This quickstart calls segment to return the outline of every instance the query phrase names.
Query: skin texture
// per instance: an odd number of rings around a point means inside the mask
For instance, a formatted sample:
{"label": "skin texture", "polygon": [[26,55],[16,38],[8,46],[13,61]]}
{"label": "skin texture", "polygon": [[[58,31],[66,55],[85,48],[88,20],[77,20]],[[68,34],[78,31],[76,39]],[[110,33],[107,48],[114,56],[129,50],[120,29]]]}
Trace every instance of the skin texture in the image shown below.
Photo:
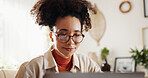
{"label": "skin texture", "polygon": [[71,57],[76,51],[80,44],[81,43],[75,43],[72,39],[72,37],[69,37],[71,38],[67,41],[69,42],[62,43],[64,42],[60,42],[60,41],[56,35],[53,33],[60,34],[66,34],[70,36],[73,36],[75,34],[81,34],[81,25],[79,19],[75,17],[69,16],[64,16],[66,17],[61,17],[56,20],[56,25],[54,26],[52,35],[50,35],[50,37],[52,40],[53,41],[56,53],[62,57],[65,58]]}

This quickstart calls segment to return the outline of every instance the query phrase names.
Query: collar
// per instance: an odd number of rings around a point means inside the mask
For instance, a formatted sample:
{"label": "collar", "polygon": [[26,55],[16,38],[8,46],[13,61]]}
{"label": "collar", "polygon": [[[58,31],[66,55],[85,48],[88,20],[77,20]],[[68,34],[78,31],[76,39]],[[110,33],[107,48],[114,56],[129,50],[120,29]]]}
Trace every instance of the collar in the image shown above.
{"label": "collar", "polygon": [[72,60],[72,56],[68,58],[64,58],[59,55],[56,53],[55,48],[52,52],[53,55],[55,59],[57,64],[60,65],[68,65]]}
{"label": "collar", "polygon": [[[51,48],[45,53],[44,54],[44,60],[43,58],[44,64],[44,69],[49,69],[55,67],[57,67],[57,64],[52,54],[53,48],[53,46],[51,46]],[[77,67],[80,71],[80,67],[78,57],[76,53],[73,54],[73,61],[72,59],[73,63],[72,69],[74,67]]]}
{"label": "collar", "polygon": [[77,54],[75,52],[73,55],[73,66],[76,66],[80,71],[80,66]]}
{"label": "collar", "polygon": [[49,69],[57,66],[56,62],[52,54],[53,46],[51,46],[51,48],[45,53],[44,54],[44,60],[43,58],[44,62],[44,69]]}

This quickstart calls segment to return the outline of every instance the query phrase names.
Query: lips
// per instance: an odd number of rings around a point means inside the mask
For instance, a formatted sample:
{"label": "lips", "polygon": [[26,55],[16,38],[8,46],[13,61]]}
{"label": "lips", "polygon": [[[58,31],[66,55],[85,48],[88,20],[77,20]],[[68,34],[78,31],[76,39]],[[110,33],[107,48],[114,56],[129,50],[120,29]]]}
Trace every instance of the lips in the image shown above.
{"label": "lips", "polygon": [[63,48],[68,51],[71,51],[75,48]]}

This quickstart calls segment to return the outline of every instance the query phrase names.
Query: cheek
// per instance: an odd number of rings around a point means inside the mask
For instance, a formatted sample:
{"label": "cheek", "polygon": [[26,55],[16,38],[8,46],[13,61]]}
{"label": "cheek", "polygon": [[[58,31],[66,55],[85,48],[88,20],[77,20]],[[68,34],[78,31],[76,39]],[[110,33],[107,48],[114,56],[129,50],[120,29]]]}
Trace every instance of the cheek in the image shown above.
{"label": "cheek", "polygon": [[59,46],[61,46],[60,42],[57,41],[59,40],[55,37],[52,39],[54,40],[53,45],[54,43],[55,48],[59,48]]}
{"label": "cheek", "polygon": [[76,49],[81,45],[79,44],[74,45],[76,46]]}
{"label": "cheek", "polygon": [[60,51],[62,51],[64,46],[65,46],[64,43],[59,42],[57,41],[55,45],[56,48]]}
{"label": "cheek", "polygon": [[61,43],[57,41],[56,40],[55,44],[58,48],[63,46],[62,43]]}

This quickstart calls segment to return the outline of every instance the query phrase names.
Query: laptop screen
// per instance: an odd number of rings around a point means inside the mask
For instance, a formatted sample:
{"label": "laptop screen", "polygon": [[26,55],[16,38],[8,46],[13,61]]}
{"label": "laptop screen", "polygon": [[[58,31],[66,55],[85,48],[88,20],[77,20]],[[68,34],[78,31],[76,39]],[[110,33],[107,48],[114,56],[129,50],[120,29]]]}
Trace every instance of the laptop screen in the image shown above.
{"label": "laptop screen", "polygon": [[67,73],[46,73],[44,76],[44,78],[144,78],[144,73],[69,73],[65,72]]}

